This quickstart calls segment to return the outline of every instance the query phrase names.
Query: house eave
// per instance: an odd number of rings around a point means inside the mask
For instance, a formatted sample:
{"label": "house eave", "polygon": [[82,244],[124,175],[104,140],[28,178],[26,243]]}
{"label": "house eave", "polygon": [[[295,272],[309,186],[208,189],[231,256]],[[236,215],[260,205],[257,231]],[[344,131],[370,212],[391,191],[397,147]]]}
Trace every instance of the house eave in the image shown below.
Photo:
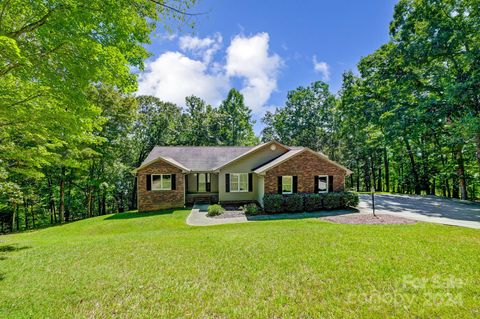
{"label": "house eave", "polygon": [[181,170],[183,174],[184,173],[189,173],[192,171],[191,170],[177,162],[168,159],[163,157],[159,157],[138,167],[131,171],[132,174],[136,175],[138,172],[140,170],[150,165],[159,161],[163,161]]}

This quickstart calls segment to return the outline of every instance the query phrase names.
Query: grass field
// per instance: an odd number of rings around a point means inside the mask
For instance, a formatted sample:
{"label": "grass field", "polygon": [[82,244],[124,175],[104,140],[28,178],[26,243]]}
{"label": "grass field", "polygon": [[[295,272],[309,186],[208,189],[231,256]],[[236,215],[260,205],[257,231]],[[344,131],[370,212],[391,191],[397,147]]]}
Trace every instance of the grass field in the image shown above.
{"label": "grass field", "polygon": [[339,225],[314,219],[269,221],[207,227],[190,227],[184,223],[188,210],[180,210],[148,214],[128,213],[99,217],[33,232],[0,237],[0,318],[244,318],[323,318],[448,317],[480,317],[480,234],[479,230],[422,223],[411,225]]}

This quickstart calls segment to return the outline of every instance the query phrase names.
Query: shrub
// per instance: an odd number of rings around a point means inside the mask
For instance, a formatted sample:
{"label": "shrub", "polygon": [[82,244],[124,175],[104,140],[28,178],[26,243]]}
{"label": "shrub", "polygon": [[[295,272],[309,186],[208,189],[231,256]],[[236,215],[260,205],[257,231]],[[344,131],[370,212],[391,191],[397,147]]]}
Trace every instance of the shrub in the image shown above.
{"label": "shrub", "polygon": [[356,207],[359,202],[358,194],[353,192],[331,192],[333,193],[311,194],[294,194],[290,195],[268,194],[264,195],[264,208],[267,213],[278,213],[306,211],[318,211],[324,209],[335,209],[349,207]]}
{"label": "shrub", "polygon": [[344,206],[347,207],[354,207],[358,206],[359,202],[359,197],[357,193],[353,192],[345,192],[344,195]]}
{"label": "shrub", "polygon": [[323,207],[326,209],[333,209],[342,207],[342,193],[326,193],[325,195],[324,193],[323,203]]}
{"label": "shrub", "polygon": [[268,213],[278,213],[282,212],[282,195],[276,194],[265,194],[263,198],[263,200],[264,210]]}
{"label": "shrub", "polygon": [[307,211],[317,211],[322,209],[323,207],[323,194],[305,194],[304,197],[304,209]]}
{"label": "shrub", "polygon": [[256,215],[260,213],[261,211],[260,207],[256,206],[258,205],[254,203],[250,203],[243,206],[242,209],[245,213],[247,215]]}
{"label": "shrub", "polygon": [[282,205],[283,211],[288,212],[299,212],[303,211],[304,206],[303,205],[303,197],[299,194],[293,194],[289,195],[285,195],[283,198]]}
{"label": "shrub", "polygon": [[221,215],[224,211],[225,210],[221,205],[215,204],[214,205],[210,205],[208,208],[207,216],[209,216],[209,217]]}

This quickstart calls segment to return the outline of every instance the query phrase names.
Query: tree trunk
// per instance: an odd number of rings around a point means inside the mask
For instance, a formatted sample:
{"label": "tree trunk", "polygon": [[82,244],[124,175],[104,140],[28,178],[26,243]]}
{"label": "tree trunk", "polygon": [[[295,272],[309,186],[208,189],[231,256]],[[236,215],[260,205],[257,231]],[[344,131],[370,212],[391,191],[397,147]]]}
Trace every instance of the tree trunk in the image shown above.
{"label": "tree trunk", "polygon": [[467,189],[465,177],[464,159],[463,158],[462,147],[460,144],[455,147],[455,157],[457,166],[456,171],[456,173],[458,177],[458,183],[460,194],[460,198],[464,200],[468,199],[467,198]]}
{"label": "tree trunk", "polygon": [[476,154],[477,162],[480,172],[480,132],[477,132],[475,137],[476,145]]}
{"label": "tree trunk", "polygon": [[390,192],[390,180],[389,167],[389,163],[387,150],[388,149],[384,148],[384,162],[385,180],[385,190],[386,192]]}
{"label": "tree trunk", "polygon": [[101,197],[99,191],[96,192],[97,198],[97,209],[98,209],[97,211],[99,217],[101,214]]}
{"label": "tree trunk", "polygon": [[381,162],[380,162],[378,170],[378,178],[377,187],[377,191],[381,191],[380,192],[383,190],[382,185],[382,173]]}
{"label": "tree trunk", "polygon": [[30,205],[30,212],[32,219],[32,225],[34,229],[36,228],[35,217],[34,211],[33,208],[34,205],[32,205],[34,204]]}
{"label": "tree trunk", "polygon": [[360,170],[358,160],[356,163],[357,168],[356,185],[356,191],[359,192],[360,190]]}
{"label": "tree trunk", "polygon": [[50,192],[49,193],[49,198],[50,216],[50,222],[52,225],[55,221],[56,222],[55,210],[55,206],[53,190],[52,184],[53,184],[51,179],[47,177],[47,181]]}
{"label": "tree trunk", "polygon": [[120,194],[119,212],[123,212],[125,211],[124,202],[124,198],[123,194],[124,193]]}
{"label": "tree trunk", "polygon": [[[16,214],[17,213],[16,210],[17,205],[16,203],[12,203],[13,207],[12,219],[12,223],[11,228],[12,232],[13,232],[15,228]],[[17,231],[18,229],[18,223],[17,225]]]}
{"label": "tree trunk", "polygon": [[62,223],[64,222],[65,210],[65,204],[64,200],[65,194],[65,167],[62,167],[61,171],[60,188],[60,202],[58,215],[59,217],[59,222]]}
{"label": "tree trunk", "polygon": [[129,207],[130,211],[131,210],[135,209],[137,205],[137,182],[138,184],[137,176],[135,176],[133,185],[131,199]]}
{"label": "tree trunk", "polygon": [[421,189],[419,181],[419,176],[416,165],[412,149],[411,148],[410,144],[407,138],[405,138],[405,144],[407,149],[407,153],[409,157],[411,164],[412,173],[414,177],[414,181],[415,185],[414,184],[415,190],[415,194],[420,195],[421,193]]}
{"label": "tree trunk", "polygon": [[71,219],[71,183],[70,181],[67,185],[66,190],[67,188],[67,194],[66,199],[67,197],[65,208],[65,219],[68,223]]}
{"label": "tree trunk", "polygon": [[25,225],[25,226],[26,231],[29,227],[28,222],[28,204],[24,196],[23,200],[24,206]]}
{"label": "tree trunk", "polygon": [[106,197],[105,190],[102,190],[101,205],[101,215],[106,215]]}
{"label": "tree trunk", "polygon": [[92,217],[92,191],[90,186],[88,186],[87,189],[87,217]]}
{"label": "tree trunk", "polygon": [[16,217],[16,223],[17,231],[20,231],[20,226],[19,213],[18,211],[19,209],[18,205],[15,205],[16,215],[15,213]]}

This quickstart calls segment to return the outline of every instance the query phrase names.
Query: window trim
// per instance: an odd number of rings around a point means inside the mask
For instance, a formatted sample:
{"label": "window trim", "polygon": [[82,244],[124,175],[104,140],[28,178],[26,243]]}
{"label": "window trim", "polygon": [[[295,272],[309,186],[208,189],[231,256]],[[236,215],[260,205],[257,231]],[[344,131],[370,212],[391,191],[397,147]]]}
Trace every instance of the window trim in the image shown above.
{"label": "window trim", "polygon": [[[318,193],[328,193],[329,191],[329,179],[328,175],[318,175],[318,179],[317,184]],[[320,179],[321,177],[325,177],[326,179],[326,187],[325,191],[321,191],[320,188]]]}
{"label": "window trim", "polygon": [[[285,175],[287,176],[282,176],[282,186],[281,184],[282,190],[282,194],[293,194],[293,176],[291,175]],[[286,192],[282,189],[284,189],[284,180],[285,178],[289,178],[290,180],[290,189],[292,189],[288,192]]]}
{"label": "window trim", "polygon": [[[172,190],[172,174],[151,174],[150,179],[151,177],[151,190],[154,191],[167,191]],[[170,188],[163,188],[163,177],[168,175],[169,177],[170,175]],[[160,176],[160,188],[154,188],[153,177],[156,176]]]}
{"label": "window trim", "polygon": [[[249,176],[248,178],[249,173],[230,173],[230,179],[229,184],[230,188],[230,192],[239,193],[245,193],[249,192]],[[241,175],[245,175],[246,177],[246,188],[245,190],[241,190],[240,187],[240,177]],[[236,176],[238,176],[237,181],[237,185],[238,185],[237,189],[232,188],[232,184],[233,180]]]}

